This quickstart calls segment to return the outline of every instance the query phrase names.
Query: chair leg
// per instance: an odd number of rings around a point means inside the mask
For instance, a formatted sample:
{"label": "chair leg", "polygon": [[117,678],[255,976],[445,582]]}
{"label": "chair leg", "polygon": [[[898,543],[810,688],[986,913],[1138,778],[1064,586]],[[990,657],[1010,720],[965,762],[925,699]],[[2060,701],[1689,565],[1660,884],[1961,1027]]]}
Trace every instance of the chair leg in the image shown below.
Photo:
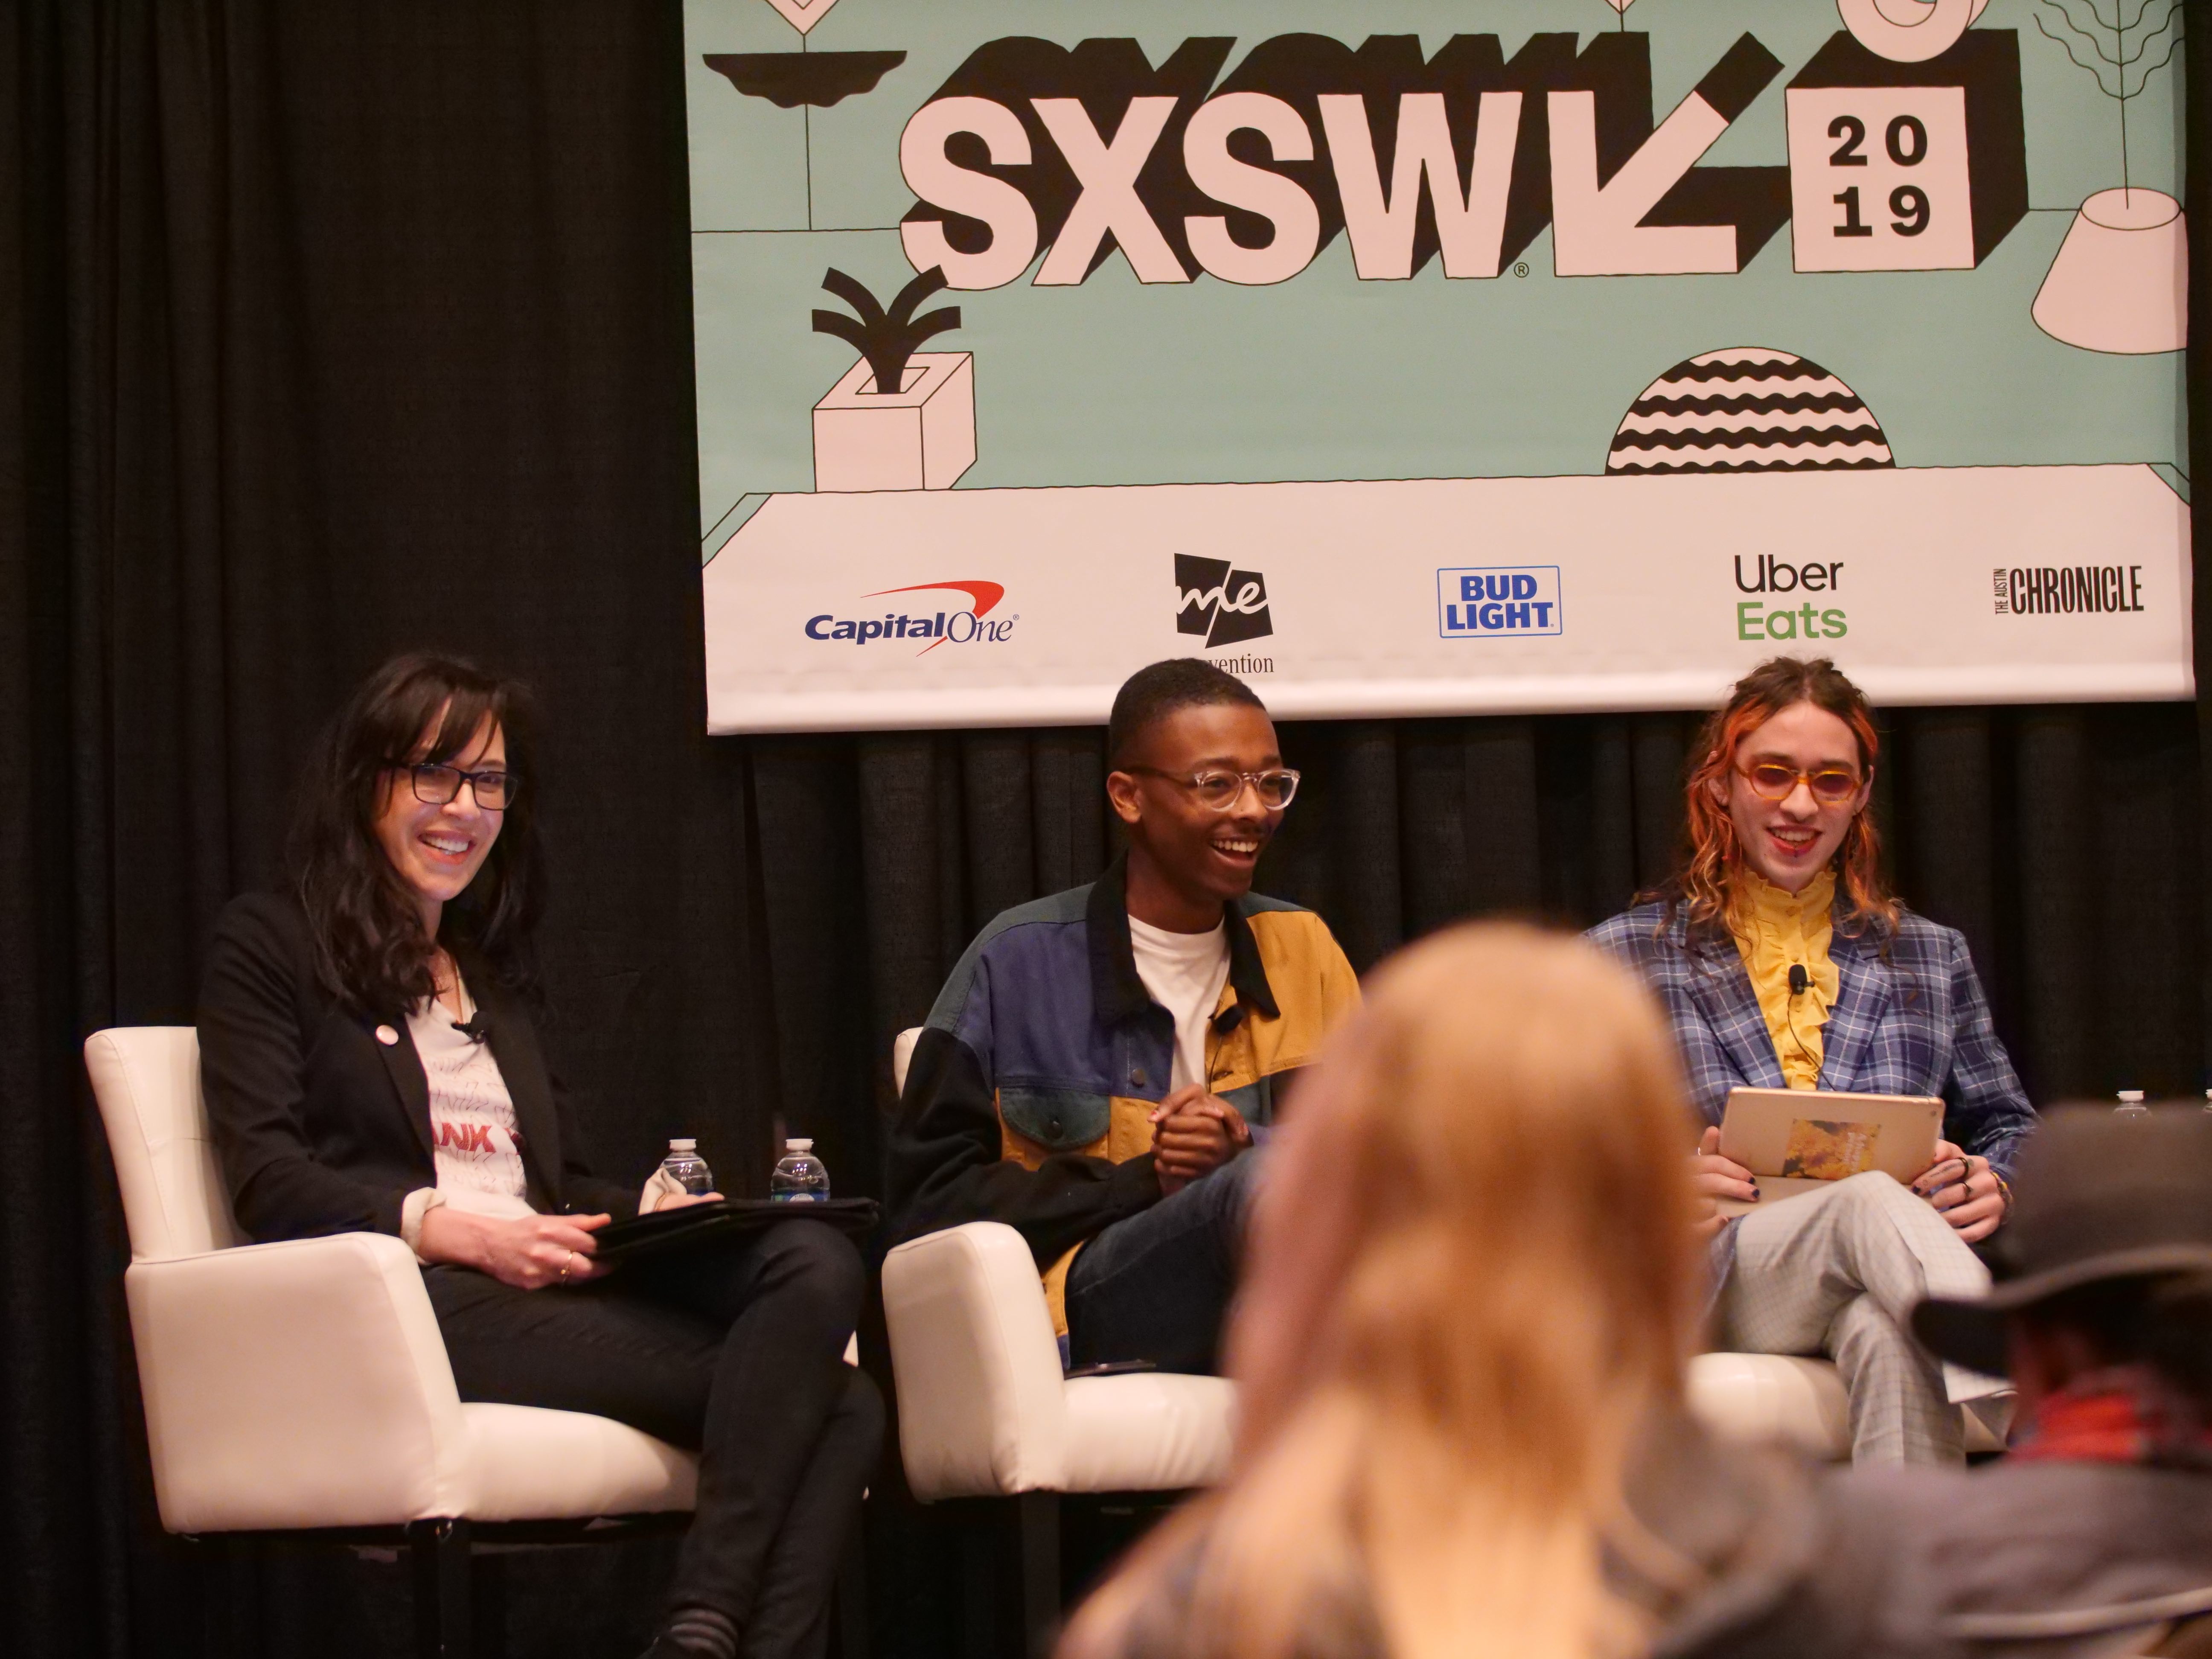
{"label": "chair leg", "polygon": [[507,1556],[493,1551],[472,1554],[471,1564],[471,1632],[473,1645],[472,1659],[507,1659]]}
{"label": "chair leg", "polygon": [[1017,1509],[1018,1588],[1024,1659],[1050,1659],[1060,1617],[1060,1500],[1058,1493],[1035,1491],[1022,1493],[1014,1499]]}
{"label": "chair leg", "polygon": [[470,1524],[464,1518],[411,1522],[408,1528],[418,1659],[472,1659],[473,1635],[471,1605],[471,1553]]}

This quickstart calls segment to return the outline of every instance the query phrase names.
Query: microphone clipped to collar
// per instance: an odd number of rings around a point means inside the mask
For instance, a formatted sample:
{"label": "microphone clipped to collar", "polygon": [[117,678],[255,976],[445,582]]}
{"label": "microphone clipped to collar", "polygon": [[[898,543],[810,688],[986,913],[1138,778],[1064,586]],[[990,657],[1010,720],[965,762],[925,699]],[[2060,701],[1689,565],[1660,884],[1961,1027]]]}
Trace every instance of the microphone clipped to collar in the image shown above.
{"label": "microphone clipped to collar", "polygon": [[1802,994],[1810,988],[1810,980],[1808,969],[1802,963],[1792,963],[1789,969],[1788,978],[1789,990],[1792,997]]}

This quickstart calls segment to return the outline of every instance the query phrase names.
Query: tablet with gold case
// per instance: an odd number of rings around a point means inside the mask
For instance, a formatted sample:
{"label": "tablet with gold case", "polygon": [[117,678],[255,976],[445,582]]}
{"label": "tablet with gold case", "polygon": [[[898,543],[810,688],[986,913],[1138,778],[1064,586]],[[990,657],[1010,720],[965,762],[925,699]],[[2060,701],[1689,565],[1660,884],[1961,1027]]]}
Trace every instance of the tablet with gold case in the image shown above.
{"label": "tablet with gold case", "polygon": [[1869,1170],[1881,1170],[1907,1185],[1931,1166],[1941,1133],[1945,1104],[1940,1097],[1737,1086],[1728,1097],[1722,1125],[1720,1154],[1751,1170],[1760,1195],[1758,1203],[1719,1200],[1716,1206],[1723,1215],[1738,1215]]}

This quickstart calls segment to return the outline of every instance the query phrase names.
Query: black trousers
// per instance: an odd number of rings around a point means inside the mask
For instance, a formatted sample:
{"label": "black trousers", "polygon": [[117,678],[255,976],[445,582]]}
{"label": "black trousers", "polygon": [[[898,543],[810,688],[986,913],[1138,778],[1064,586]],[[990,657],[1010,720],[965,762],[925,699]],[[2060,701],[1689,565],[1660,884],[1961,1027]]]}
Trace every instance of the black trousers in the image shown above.
{"label": "black trousers", "polygon": [[884,1412],[872,1382],[842,1359],[861,1306],[866,1270],[854,1246],[825,1223],[794,1218],[740,1244],[630,1267],[587,1285],[523,1292],[465,1267],[433,1266],[423,1272],[463,1401],[567,1409],[610,1417],[702,1455],[696,1512],[680,1554],[671,1605],[711,1607],[734,1620],[746,1659],[814,1659],[824,1651],[835,1573],[881,1443]]}

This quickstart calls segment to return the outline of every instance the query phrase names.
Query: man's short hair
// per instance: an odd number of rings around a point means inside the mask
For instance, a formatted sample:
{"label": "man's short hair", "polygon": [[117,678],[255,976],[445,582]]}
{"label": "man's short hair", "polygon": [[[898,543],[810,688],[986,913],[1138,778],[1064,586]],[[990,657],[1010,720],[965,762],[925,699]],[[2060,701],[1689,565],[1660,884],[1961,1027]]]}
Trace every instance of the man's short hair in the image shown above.
{"label": "man's short hair", "polygon": [[1109,767],[1120,767],[1132,758],[1139,743],[1160,721],[1185,708],[1238,704],[1266,711],[1264,703],[1244,683],[1207,661],[1191,657],[1158,661],[1133,673],[1118,690],[1109,718],[1106,752]]}

